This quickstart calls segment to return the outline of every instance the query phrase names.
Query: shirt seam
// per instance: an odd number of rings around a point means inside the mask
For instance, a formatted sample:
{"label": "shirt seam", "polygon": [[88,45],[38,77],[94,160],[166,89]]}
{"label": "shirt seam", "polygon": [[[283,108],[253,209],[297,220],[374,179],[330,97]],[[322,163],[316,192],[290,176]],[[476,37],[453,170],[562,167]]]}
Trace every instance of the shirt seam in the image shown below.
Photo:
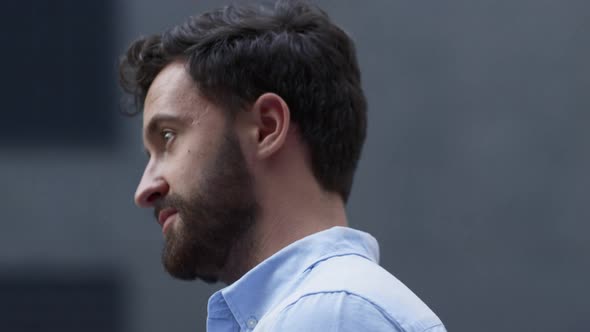
{"label": "shirt seam", "polygon": [[328,260],[332,258],[348,256],[357,256],[368,260],[374,263],[376,262],[370,257],[361,253],[357,252],[350,251],[348,252],[343,252],[334,254],[330,254],[320,257],[307,267],[303,272],[304,273],[315,268],[318,264]]}
{"label": "shirt seam", "polygon": [[432,330],[432,329],[440,327],[444,327],[444,324],[440,323],[438,323],[429,327],[424,330],[423,331],[423,332],[427,332]]}
{"label": "shirt seam", "polygon": [[[293,306],[298,302],[304,298],[311,297],[315,295],[328,294],[334,294],[343,293],[352,296],[370,304],[377,310],[384,315],[385,318],[393,324],[397,328],[403,332],[409,332],[404,328],[403,328],[397,320],[388,312],[372,301],[358,294],[349,291],[343,290],[335,290],[331,291],[320,291],[309,293],[304,294],[299,297],[292,302],[285,306],[278,314],[283,314],[287,310]],[[434,327],[434,326],[427,328],[430,329]]]}

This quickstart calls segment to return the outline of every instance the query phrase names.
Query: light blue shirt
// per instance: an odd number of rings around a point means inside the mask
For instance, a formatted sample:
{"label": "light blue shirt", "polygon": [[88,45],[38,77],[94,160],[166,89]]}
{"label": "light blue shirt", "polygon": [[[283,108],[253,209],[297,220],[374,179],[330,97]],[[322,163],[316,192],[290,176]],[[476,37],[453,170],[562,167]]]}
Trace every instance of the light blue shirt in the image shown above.
{"label": "light blue shirt", "polygon": [[237,281],[212,295],[208,304],[207,332],[266,331],[287,332],[291,331],[318,332],[348,331],[352,332],[367,331],[439,332],[446,331],[440,320],[418,297],[395,277],[378,265],[379,251],[377,241],[369,234],[346,227],[335,227],[306,237],[287,246],[251,270]]}

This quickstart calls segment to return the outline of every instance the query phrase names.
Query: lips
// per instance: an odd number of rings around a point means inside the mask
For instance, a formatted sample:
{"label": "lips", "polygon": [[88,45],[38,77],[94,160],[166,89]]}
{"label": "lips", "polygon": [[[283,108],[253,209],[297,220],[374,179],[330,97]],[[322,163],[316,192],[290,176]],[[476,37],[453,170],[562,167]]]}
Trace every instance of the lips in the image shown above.
{"label": "lips", "polygon": [[172,216],[176,214],[177,214],[177,210],[173,208],[165,208],[158,213],[158,218],[157,220],[159,224],[163,227],[165,226],[167,220]]}

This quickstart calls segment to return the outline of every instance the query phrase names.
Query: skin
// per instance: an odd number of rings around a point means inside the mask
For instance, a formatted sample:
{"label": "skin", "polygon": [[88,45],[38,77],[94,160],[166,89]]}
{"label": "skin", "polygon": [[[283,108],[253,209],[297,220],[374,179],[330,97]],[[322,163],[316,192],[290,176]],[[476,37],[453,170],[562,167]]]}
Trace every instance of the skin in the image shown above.
{"label": "skin", "polygon": [[[185,279],[200,278],[207,281],[220,281],[230,284],[261,262],[286,246],[308,235],[336,226],[347,226],[344,204],[338,194],[324,191],[313,176],[308,151],[299,134],[296,125],[291,122],[289,107],[280,96],[272,93],[263,94],[247,109],[239,112],[233,119],[222,109],[201,96],[196,85],[187,73],[184,61],[177,61],[166,66],[158,75],[150,87],[144,104],[143,123],[143,140],[150,158],[135,194],[135,201],[138,206],[163,211],[167,205],[183,202],[188,209],[203,202],[214,202],[214,208],[221,207],[221,211],[254,211],[251,223],[244,214],[238,213],[219,222],[213,212],[210,218],[188,213],[178,213],[171,216],[164,232],[166,242],[164,252],[184,237],[193,236],[196,243],[204,242],[207,248],[226,253],[214,264],[200,262],[191,268],[195,270],[192,277],[175,276]],[[208,242],[203,234],[212,233],[221,234],[222,224],[234,229],[234,234],[221,241]],[[214,171],[225,167],[239,176],[222,185],[207,188],[206,184],[223,183],[224,179]],[[195,248],[185,248],[176,258],[210,256]],[[239,153],[229,153],[228,137]],[[189,224],[202,231],[191,234]],[[240,198],[223,199],[227,195],[235,195]]]}

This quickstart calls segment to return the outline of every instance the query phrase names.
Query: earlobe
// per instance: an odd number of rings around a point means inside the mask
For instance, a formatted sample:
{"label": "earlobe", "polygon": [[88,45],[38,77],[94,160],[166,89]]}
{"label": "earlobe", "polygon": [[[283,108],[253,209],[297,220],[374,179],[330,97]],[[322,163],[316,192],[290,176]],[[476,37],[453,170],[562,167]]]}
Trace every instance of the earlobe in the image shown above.
{"label": "earlobe", "polygon": [[265,159],[269,157],[279,150],[284,145],[290,125],[290,112],[287,104],[281,97],[273,93],[265,93],[259,97],[253,106],[258,127],[258,143],[257,154],[260,159]]}

